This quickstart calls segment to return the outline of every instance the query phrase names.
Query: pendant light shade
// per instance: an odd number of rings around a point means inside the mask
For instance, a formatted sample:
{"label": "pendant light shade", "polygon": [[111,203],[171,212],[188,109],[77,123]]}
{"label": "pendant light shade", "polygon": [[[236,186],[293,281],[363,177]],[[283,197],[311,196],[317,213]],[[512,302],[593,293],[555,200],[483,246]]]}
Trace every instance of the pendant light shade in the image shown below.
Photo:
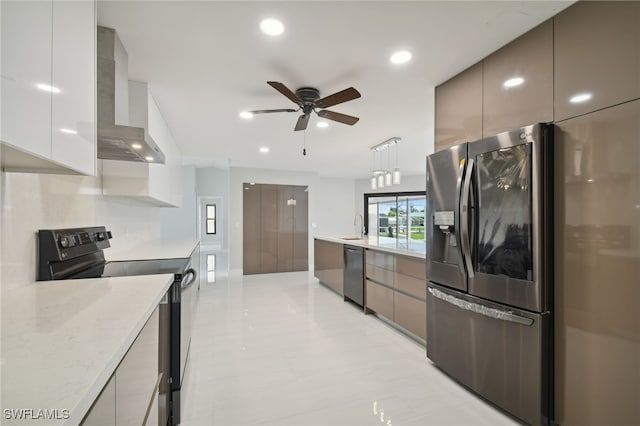
{"label": "pendant light shade", "polygon": [[388,186],[392,186],[393,184],[392,174],[390,170],[387,170],[385,174],[385,185]]}
{"label": "pendant light shade", "polygon": [[396,185],[400,184],[401,182],[401,173],[399,168],[397,167],[396,167],[393,172],[393,184]]}
{"label": "pendant light shade", "polygon": [[377,176],[377,180],[378,188],[384,188],[385,186],[385,177],[384,173],[379,173]]}
{"label": "pendant light shade", "polygon": [[371,189],[373,190],[377,189],[377,178],[374,173],[374,175],[371,178]]}

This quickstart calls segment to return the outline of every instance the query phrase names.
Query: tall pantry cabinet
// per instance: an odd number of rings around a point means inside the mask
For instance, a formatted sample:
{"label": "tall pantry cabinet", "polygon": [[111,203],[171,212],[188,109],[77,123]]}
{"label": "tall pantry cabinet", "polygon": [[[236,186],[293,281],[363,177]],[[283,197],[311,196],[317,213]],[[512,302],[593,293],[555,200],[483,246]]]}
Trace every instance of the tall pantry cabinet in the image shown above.
{"label": "tall pantry cabinet", "polygon": [[[555,126],[554,152],[555,158],[555,217],[554,342],[554,422],[563,426],[640,425],[640,311],[637,306],[640,297],[640,120],[640,2],[610,1],[579,1],[552,18],[436,88],[435,150],[445,149],[454,142],[442,137],[454,127],[449,124],[469,120],[468,96],[454,89],[463,81],[477,81],[476,69],[482,66],[482,132],[484,136],[538,122],[553,122]],[[523,83],[509,89],[498,87],[501,82],[516,75],[525,78]],[[454,111],[455,116],[442,120],[442,111]],[[476,82],[466,93],[479,90]],[[473,139],[458,138],[459,143]]]}
{"label": "tall pantry cabinet", "polygon": [[299,271],[308,270],[308,194],[306,186],[243,183],[243,274],[250,274]]}

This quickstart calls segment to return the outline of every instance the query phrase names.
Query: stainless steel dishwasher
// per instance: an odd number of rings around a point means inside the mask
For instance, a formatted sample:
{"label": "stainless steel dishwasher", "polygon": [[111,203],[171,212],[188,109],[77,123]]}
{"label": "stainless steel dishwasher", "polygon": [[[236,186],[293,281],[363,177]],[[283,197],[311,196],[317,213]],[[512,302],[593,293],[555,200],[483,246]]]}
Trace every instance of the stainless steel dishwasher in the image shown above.
{"label": "stainless steel dishwasher", "polygon": [[365,248],[345,245],[344,250],[344,297],[356,303],[361,306],[364,306],[364,297],[363,293],[364,283],[364,249]]}

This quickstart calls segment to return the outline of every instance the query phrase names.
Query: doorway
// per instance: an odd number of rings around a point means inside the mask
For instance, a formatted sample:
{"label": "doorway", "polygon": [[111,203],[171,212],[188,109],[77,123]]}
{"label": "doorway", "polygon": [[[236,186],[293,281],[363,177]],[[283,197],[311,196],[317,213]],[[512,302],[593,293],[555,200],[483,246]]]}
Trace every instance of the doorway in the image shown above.
{"label": "doorway", "polygon": [[218,197],[202,196],[198,198],[198,234],[200,238],[201,245],[212,246],[219,249],[223,248],[224,244],[224,214],[223,197]]}

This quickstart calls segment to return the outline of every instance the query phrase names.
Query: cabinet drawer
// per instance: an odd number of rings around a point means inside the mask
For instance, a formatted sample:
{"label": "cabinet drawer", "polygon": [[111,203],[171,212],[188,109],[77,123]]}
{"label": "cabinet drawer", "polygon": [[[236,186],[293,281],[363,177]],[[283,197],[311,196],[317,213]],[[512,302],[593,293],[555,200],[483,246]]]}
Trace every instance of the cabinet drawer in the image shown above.
{"label": "cabinet drawer", "polygon": [[394,321],[399,325],[418,336],[426,340],[426,302],[405,295],[400,293],[396,292],[394,296]]}
{"label": "cabinet drawer", "polygon": [[366,250],[366,263],[372,265],[376,266],[393,271],[394,269],[394,255],[375,251],[371,250]]}
{"label": "cabinet drawer", "polygon": [[393,319],[394,299],[394,291],[390,289],[367,280],[366,285],[366,294],[365,298],[366,302],[366,307],[390,319]]}
{"label": "cabinet drawer", "polygon": [[402,274],[407,275],[421,280],[426,282],[426,260],[422,259],[415,259],[399,256],[396,259],[396,272]]}
{"label": "cabinet drawer", "polygon": [[423,300],[426,300],[426,280],[414,278],[403,274],[396,273],[395,278],[395,288],[404,292],[410,294]]}
{"label": "cabinet drawer", "polygon": [[367,278],[378,283],[384,284],[393,287],[394,283],[394,272],[390,270],[386,269],[374,265],[366,264],[366,278]]}

